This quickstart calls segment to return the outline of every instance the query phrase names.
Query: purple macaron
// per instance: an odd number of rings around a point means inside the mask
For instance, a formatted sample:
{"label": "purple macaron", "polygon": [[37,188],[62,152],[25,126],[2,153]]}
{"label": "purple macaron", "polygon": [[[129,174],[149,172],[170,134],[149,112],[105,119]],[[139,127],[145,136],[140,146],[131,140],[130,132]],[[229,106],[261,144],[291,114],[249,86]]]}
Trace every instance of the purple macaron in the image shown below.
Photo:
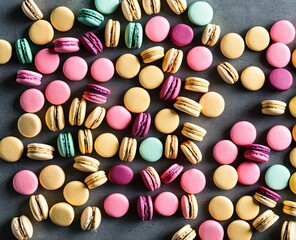
{"label": "purple macaron", "polygon": [[103,51],[103,46],[99,38],[92,32],[85,32],[80,38],[80,40],[81,42],[88,52],[89,52],[93,55],[97,55]]}
{"label": "purple macaron", "polygon": [[177,164],[174,164],[171,166],[165,171],[163,173],[161,176],[161,181],[165,184],[171,183],[172,181],[176,179],[183,170],[183,166],[181,166]]}
{"label": "purple macaron", "polygon": [[173,76],[170,76],[166,78],[162,85],[159,96],[162,101],[172,101],[176,99],[179,94],[181,87],[181,79],[177,77]]}
{"label": "purple macaron", "polygon": [[258,186],[258,187],[254,195],[254,198],[259,202],[269,207],[274,208],[279,200],[280,200],[281,197],[282,196],[273,191],[268,188],[262,186]]}
{"label": "purple macaron", "polygon": [[251,144],[246,146],[245,145],[244,157],[247,159],[252,160],[258,162],[267,162],[269,159],[270,148],[266,146],[259,144]]}
{"label": "purple macaron", "polygon": [[185,24],[177,24],[171,29],[170,34],[170,38],[173,44],[177,45],[178,46],[186,46],[190,44],[192,42],[194,35],[193,29],[189,26]]}
{"label": "purple macaron", "polygon": [[106,103],[108,95],[112,92],[107,88],[103,87],[97,84],[87,84],[86,88],[83,94],[83,98],[87,99],[86,100],[100,104],[102,104]]}
{"label": "purple macaron", "polygon": [[161,181],[159,176],[157,172],[153,167],[149,166],[147,168],[140,171],[141,177],[144,183],[148,190],[153,191],[159,189],[161,185]]}
{"label": "purple macaron", "polygon": [[151,123],[151,116],[149,113],[145,112],[137,114],[133,124],[132,131],[132,135],[135,136],[143,137],[147,135],[149,131]]}
{"label": "purple macaron", "polygon": [[132,181],[134,174],[131,168],[126,165],[122,164],[117,164],[113,166],[112,166],[108,174],[108,178],[110,182],[116,185],[127,185]]}
{"label": "purple macaron", "polygon": [[137,206],[137,211],[139,216],[142,221],[151,221],[153,217],[153,204],[151,196],[147,195],[145,196],[140,196],[138,197]]}
{"label": "purple macaron", "polygon": [[269,84],[269,85],[273,90],[278,91],[285,91],[289,89],[292,85],[293,81],[293,77],[291,73],[287,70],[283,68],[278,68],[274,69],[270,72],[268,80]]}

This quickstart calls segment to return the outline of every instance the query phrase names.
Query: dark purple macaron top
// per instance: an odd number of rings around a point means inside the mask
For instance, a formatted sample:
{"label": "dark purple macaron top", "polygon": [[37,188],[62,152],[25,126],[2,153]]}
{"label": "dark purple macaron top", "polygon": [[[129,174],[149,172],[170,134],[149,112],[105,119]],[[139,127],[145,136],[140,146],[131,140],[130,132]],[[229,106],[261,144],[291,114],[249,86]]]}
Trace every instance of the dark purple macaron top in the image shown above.
{"label": "dark purple macaron top", "polygon": [[170,34],[170,38],[173,43],[174,44],[178,46],[184,46],[188,45],[192,42],[194,35],[193,29],[189,26],[185,24],[177,24],[171,29]]}
{"label": "dark purple macaron top", "polygon": [[113,184],[120,185],[126,185],[130,183],[132,181],[134,174],[131,168],[126,165],[122,164],[116,164],[110,169],[108,174],[108,178]]}
{"label": "dark purple macaron top", "polygon": [[132,135],[135,136],[143,137],[147,135],[149,131],[151,123],[151,116],[149,113],[145,112],[137,114],[137,115],[134,121],[132,129]]}
{"label": "dark purple macaron top", "polygon": [[171,166],[165,171],[164,172],[161,176],[161,179],[164,184],[167,184],[171,182],[176,179],[183,170],[183,166],[181,166],[177,164],[174,164]]}
{"label": "dark purple macaron top", "polygon": [[151,196],[147,195],[145,196],[140,196],[138,197],[137,206],[137,211],[139,216],[141,220],[146,221],[151,221],[153,217],[153,204]]}
{"label": "dark purple macaron top", "polygon": [[271,71],[269,75],[268,81],[271,88],[276,91],[285,91],[289,89],[292,85],[293,81],[293,77],[291,73],[286,69],[282,68],[276,68]]}
{"label": "dark purple macaron top", "polygon": [[262,186],[258,186],[257,190],[257,194],[258,193],[271,199],[277,202],[278,202],[281,197],[282,196],[273,191],[267,188]]}
{"label": "dark purple macaron top", "polygon": [[103,51],[103,46],[99,38],[92,32],[87,32],[81,36],[80,39],[81,42],[86,49],[88,51],[93,55],[97,55]]}
{"label": "dark purple macaron top", "polygon": [[179,94],[181,87],[181,79],[177,77],[173,76],[170,76],[166,78],[162,85],[159,96],[162,101],[172,101],[176,99]]}
{"label": "dark purple macaron top", "polygon": [[269,154],[270,152],[270,148],[264,145],[258,144],[251,144],[246,146],[245,145],[245,150],[248,151],[259,151],[265,154]]}
{"label": "dark purple macaron top", "polygon": [[108,88],[103,87],[97,84],[87,84],[86,89],[86,91],[91,93],[98,94],[102,95],[107,97],[111,92]]}

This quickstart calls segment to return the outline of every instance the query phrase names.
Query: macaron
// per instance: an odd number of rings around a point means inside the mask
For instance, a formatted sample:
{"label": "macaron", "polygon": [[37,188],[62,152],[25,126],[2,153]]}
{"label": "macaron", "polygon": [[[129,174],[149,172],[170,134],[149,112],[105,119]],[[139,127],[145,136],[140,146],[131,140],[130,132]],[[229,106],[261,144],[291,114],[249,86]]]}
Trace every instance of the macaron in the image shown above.
{"label": "macaron", "polygon": [[36,3],[32,0],[24,0],[21,5],[22,10],[23,12],[29,19],[34,20],[38,20],[43,18],[43,14],[42,12]]}
{"label": "macaron", "polygon": [[185,0],[167,0],[167,3],[172,11],[176,14],[179,15],[186,11],[187,7],[187,1]]}
{"label": "macaron", "polygon": [[106,112],[105,108],[101,107],[102,106],[96,106],[87,117],[85,121],[85,127],[91,129],[95,129],[100,126],[105,117]]}
{"label": "macaron", "polygon": [[0,57],[0,65],[5,64],[9,62],[12,56],[13,48],[12,50],[12,45],[7,40],[1,39],[0,40],[0,49],[2,53]]}
{"label": "macaron", "polygon": [[133,161],[136,155],[137,147],[137,140],[134,138],[124,137],[122,140],[119,151],[119,157],[121,161],[129,162]]}
{"label": "macaron", "polygon": [[68,98],[69,100],[71,94],[71,90],[69,86],[65,81],[59,80],[52,80],[47,86],[45,90],[45,94],[46,98],[51,104],[56,105],[61,105],[68,101]]}
{"label": "macaron", "polygon": [[67,226],[71,225],[73,221],[75,216],[74,209],[71,205],[65,202],[60,202],[55,204],[50,208],[49,215],[49,216],[52,222],[58,226],[66,227]]}
{"label": "macaron", "polygon": [[120,1],[118,0],[111,0],[107,2],[104,0],[96,0],[94,1],[96,9],[103,14],[111,14],[115,12],[120,4]]}
{"label": "macaron", "polygon": [[[125,29],[125,43],[128,48],[132,49],[136,49],[141,48],[143,40],[143,29],[141,23],[129,22],[131,23],[128,23]],[[153,2],[153,3],[158,1],[150,1]],[[147,3],[147,0],[143,1],[145,2],[146,1]]]}
{"label": "macaron", "polygon": [[203,71],[209,68],[212,64],[213,60],[213,56],[211,52],[207,47],[203,46],[196,46],[189,50],[189,51],[186,58],[187,62],[187,63],[192,70],[197,71]]}
{"label": "macaron", "polygon": [[202,96],[199,101],[199,104],[202,106],[201,111],[203,114],[204,115],[208,117],[218,117],[224,112],[225,106],[225,101],[222,95],[217,92],[211,91],[202,95]]}
{"label": "macaron", "polygon": [[66,32],[72,29],[74,25],[75,17],[75,16],[72,10],[65,6],[59,6],[54,9],[53,10],[50,15],[50,21],[54,28],[61,32]]}
{"label": "macaron", "polygon": [[245,195],[240,197],[236,204],[235,211],[236,209],[236,213],[239,217],[241,219],[246,221],[254,219],[259,214],[260,208],[259,203],[256,201],[255,201],[253,197],[248,195]]}
{"label": "macaron", "polygon": [[65,180],[65,173],[63,169],[60,166],[56,165],[48,165],[42,169],[39,175],[39,181],[43,188],[50,191],[59,189],[64,184]]}
{"label": "macaron", "polygon": [[150,96],[147,90],[143,88],[139,87],[132,87],[126,91],[123,98],[124,104],[127,109],[128,110],[133,113],[139,113],[144,112],[149,108],[150,104]]}
{"label": "macaron", "polygon": [[29,170],[23,170],[19,171],[14,175],[12,183],[14,190],[18,193],[22,195],[30,195],[34,193],[37,190],[38,186],[38,179],[35,173]]}
{"label": "macaron", "polygon": [[223,240],[224,238],[224,230],[222,226],[218,221],[212,220],[205,220],[207,221],[203,221],[199,227],[198,232],[201,239],[207,240],[211,240],[211,236],[214,236],[216,240]]}
{"label": "macaron", "polygon": [[18,57],[19,62],[23,64],[32,63],[33,59],[33,57],[30,45],[26,38],[20,38],[22,39],[18,39],[15,44],[17,59]]}
{"label": "macaron", "polygon": [[249,186],[254,184],[259,180],[260,176],[260,169],[257,163],[250,161],[244,161],[238,165],[237,170],[238,177],[238,181],[240,184]]}
{"label": "macaron", "polygon": [[173,76],[171,75],[166,78],[163,83],[160,91],[159,96],[162,101],[172,101],[176,99],[181,89],[181,79],[178,77]]}
{"label": "macaron", "polygon": [[87,84],[85,91],[83,93],[83,98],[84,98],[89,101],[100,104],[102,104],[106,103],[107,99],[107,98],[111,92],[108,88],[101,86],[97,84]]}
{"label": "macaron", "polygon": [[77,19],[79,22],[90,27],[99,27],[104,20],[104,16],[100,13],[92,9],[85,8],[81,8],[79,11],[79,13]]}
{"label": "macaron", "polygon": [[227,234],[229,239],[232,240],[238,239],[251,240],[253,235],[251,226],[247,221],[241,220],[234,220],[228,225],[227,230]]}
{"label": "macaron", "polygon": [[184,136],[196,141],[202,141],[205,136],[207,132],[205,129],[195,124],[187,122],[185,122],[181,131],[181,132]]}
{"label": "macaron", "polygon": [[176,25],[170,30],[170,39],[176,46],[180,46],[180,47],[189,45],[192,41],[194,36],[194,34],[193,30],[189,25],[181,23]]}
{"label": "macaron", "polygon": [[238,174],[236,170],[233,166],[225,164],[224,164],[220,166],[214,171],[213,178],[214,183],[216,186],[217,187],[222,190],[229,190],[233,189],[236,185],[238,181]]}
{"label": "macaron", "polygon": [[158,60],[164,57],[164,48],[161,46],[153,46],[155,47],[151,47],[142,51],[140,55],[141,55],[142,61],[145,63],[150,63]]}
{"label": "macaron", "polygon": [[290,131],[286,126],[282,125],[275,125],[268,130],[266,138],[268,145],[271,149],[278,151],[281,151],[287,149],[290,145],[292,141],[292,135]]}
{"label": "macaron", "polygon": [[289,186],[291,191],[295,194],[296,194],[296,172],[292,174],[289,181]]}
{"label": "macaron", "polygon": [[21,108],[26,112],[33,113],[39,112],[43,107],[45,102],[44,94],[39,90],[35,88],[31,88],[26,90],[25,90],[21,95],[19,100]]}
{"label": "macaron", "polygon": [[31,158],[31,159],[44,161],[45,160],[51,160],[53,157],[53,152],[56,150],[51,145],[39,143],[31,143],[27,145],[27,157]]}
{"label": "macaron", "polygon": [[273,164],[266,170],[265,175],[265,181],[268,187],[274,190],[282,190],[286,188],[289,184],[289,180],[291,176],[289,169],[285,166],[281,164]]}
{"label": "macaron", "polygon": [[163,184],[167,184],[170,183],[176,179],[180,174],[183,170],[184,167],[176,163],[172,165],[162,173],[161,177],[160,177]]}
{"label": "macaron", "polygon": [[120,22],[116,20],[109,19],[106,24],[105,27],[105,35],[104,33],[105,39],[105,46],[108,47],[117,47],[118,43],[119,43],[120,33]]}
{"label": "macaron", "polygon": [[217,65],[217,71],[220,76],[225,82],[229,84],[233,84],[237,82],[239,79],[239,75],[237,71],[230,63],[226,62],[223,62]]}
{"label": "macaron", "polygon": [[161,180],[157,172],[152,166],[148,166],[148,167],[140,171],[140,174],[143,181],[146,187],[149,191],[154,191],[160,188],[161,184]]}
{"label": "macaron", "polygon": [[79,46],[79,39],[72,37],[61,37],[63,38],[58,38],[53,41],[54,49],[55,52],[60,53],[71,53],[79,51],[80,47]]}
{"label": "macaron", "polygon": [[268,81],[269,85],[273,90],[281,92],[290,89],[293,83],[293,77],[290,71],[286,69],[282,68],[277,68],[270,71],[270,72],[268,76]]}
{"label": "macaron", "polygon": [[55,72],[59,66],[60,62],[60,59],[59,54],[54,51],[54,49],[50,48],[45,48],[41,50],[35,55],[34,63],[37,70],[41,73],[46,74],[50,74]]}
{"label": "macaron", "polygon": [[103,45],[100,40],[93,32],[89,31],[85,33],[80,37],[80,41],[85,48],[88,52],[95,56],[102,52],[103,50]]}
{"label": "macaron", "polygon": [[178,155],[178,148],[179,146],[178,141],[179,143],[177,135],[168,134],[166,138],[165,145],[164,154],[167,159],[177,159]]}
{"label": "macaron", "polygon": [[136,77],[140,70],[140,63],[138,57],[130,53],[125,53],[118,58],[115,64],[116,71],[120,77],[124,78],[125,79],[131,79],[135,77]]}
{"label": "macaron", "polygon": [[37,45],[45,45],[51,42],[54,36],[54,30],[52,26],[49,21],[43,19],[35,21],[30,27],[29,30],[29,37],[31,41]]}
{"label": "macaron", "polygon": [[228,198],[224,196],[215,196],[215,197],[211,199],[209,203],[208,208],[210,214],[215,220],[220,221],[224,221],[229,219],[232,217],[234,210],[233,204],[231,200]]}
{"label": "macaron", "polygon": [[271,210],[267,210],[261,214],[254,220],[252,224],[255,229],[259,232],[263,232],[272,226],[279,218],[280,217]]}
{"label": "macaron", "polygon": [[155,162],[161,159],[163,152],[163,145],[161,141],[158,138],[154,137],[148,137],[142,141],[139,148],[139,152],[142,158],[147,161],[150,162]]}
{"label": "macaron", "polygon": [[133,170],[128,166],[124,164],[114,164],[110,169],[108,173],[108,180],[112,183],[116,185],[122,186],[130,184],[134,176]]}
{"label": "macaron", "polygon": [[191,194],[197,194],[203,191],[206,185],[206,180],[205,176],[202,171],[199,170],[195,168],[191,168],[183,172],[183,173],[180,180],[180,184],[183,190],[188,193]]}
{"label": "macaron", "polygon": [[165,17],[161,16],[154,16],[148,20],[145,26],[145,31],[146,35],[151,41],[156,42],[160,42],[164,41],[167,37],[169,33],[170,29],[170,24],[168,20]]}
{"label": "macaron", "polygon": [[176,102],[174,103],[174,107],[179,110],[183,112],[192,116],[197,117],[199,116],[202,109],[202,105],[201,105],[195,101],[189,98],[185,97],[178,96],[176,99]]}
{"label": "macaron", "polygon": [[90,129],[80,129],[78,132],[78,143],[79,149],[82,154],[91,154],[93,150],[93,137],[92,133]]}
{"label": "macaron", "polygon": [[75,81],[81,81],[86,75],[88,71],[88,65],[86,61],[82,57],[78,56],[72,56],[68,58],[67,58],[64,63],[63,66],[63,72],[65,76],[68,80]]}
{"label": "macaron", "polygon": [[61,105],[55,106],[57,105],[51,105],[47,110],[45,116],[45,120],[46,124],[49,129],[50,130],[54,132],[57,131],[64,129],[65,125],[65,120],[63,108]]}
{"label": "macaron", "polygon": [[202,78],[196,77],[187,77],[185,80],[185,84],[184,88],[187,90],[195,92],[204,93],[208,92],[209,90],[210,82],[207,80]]}
{"label": "macaron", "polygon": [[75,156],[74,158],[74,162],[73,167],[78,170],[84,172],[90,173],[98,171],[100,164],[99,160],[96,159],[92,157],[83,155],[79,155],[81,156]]}
{"label": "macaron", "polygon": [[268,48],[266,52],[266,58],[269,64],[273,67],[278,68],[282,68],[286,66],[287,66],[290,61],[291,57],[291,52],[289,48],[286,44],[280,42],[276,42],[276,43],[271,44]]}
{"label": "macaron", "polygon": [[296,222],[294,221],[284,221],[282,225],[281,232],[281,240],[294,240],[296,235]]}
{"label": "macaron", "polygon": [[143,196],[139,196],[137,202],[137,210],[139,217],[142,221],[151,221],[153,217],[153,202],[151,196],[147,195],[141,195]]}
{"label": "macaron", "polygon": [[243,70],[240,77],[242,85],[248,90],[252,91],[256,91],[262,88],[265,82],[265,75],[261,68],[260,68],[256,66],[249,66]]}
{"label": "macaron", "polygon": [[150,65],[143,68],[142,69],[139,74],[139,81],[140,83],[144,88],[149,90],[158,88],[162,83],[164,79],[164,74],[160,68],[154,65]]}
{"label": "macaron", "polygon": [[151,123],[151,115],[147,112],[141,112],[143,113],[138,113],[135,118],[133,123],[132,130],[132,135],[136,137],[136,136],[143,137],[147,135],[149,131]]}
{"label": "macaron", "polygon": [[268,188],[262,186],[258,186],[258,187],[253,197],[259,202],[267,206],[267,207],[274,208],[279,200],[280,200],[281,196],[275,192]]}
{"label": "macaron", "polygon": [[75,155],[74,141],[73,140],[72,135],[69,131],[68,133],[60,133],[58,136],[57,140],[57,144],[58,150],[61,156],[64,157],[74,157]]}
{"label": "macaron", "polygon": [[86,102],[84,98],[80,99],[77,97],[72,100],[72,101],[69,112],[69,122],[71,126],[78,125],[76,126],[81,126],[84,122],[85,117],[86,113]]}
{"label": "macaron", "polygon": [[80,225],[82,230],[87,231],[96,231],[100,225],[101,223],[101,212],[99,208],[94,206],[87,206],[83,211],[80,217]]}
{"label": "macaron", "polygon": [[166,216],[166,217],[174,215],[177,212],[179,204],[179,201],[177,197],[174,193],[167,191],[163,192],[162,192],[157,195],[154,201],[154,208],[157,213],[162,216]]}
{"label": "macaron", "polygon": [[121,4],[121,6],[122,12],[127,21],[133,21],[140,20],[141,18],[141,9],[138,0],[123,0]]}
{"label": "macaron", "polygon": [[108,109],[106,116],[106,121],[108,125],[112,128],[116,130],[123,130],[127,128],[131,122],[132,121],[132,117],[130,112],[124,107],[119,105],[115,105]]}
{"label": "macaron", "polygon": [[219,25],[215,24],[209,24],[211,23],[207,24],[205,28],[204,29],[202,36],[202,43],[205,45],[210,46],[214,46],[218,41],[220,36],[221,30]]}
{"label": "macaron", "polygon": [[41,221],[46,220],[48,217],[49,208],[48,205],[46,198],[41,194],[37,194],[39,195],[31,195],[29,201],[29,206],[32,214],[35,219],[40,222]]}
{"label": "macaron", "polygon": [[251,144],[246,146],[245,145],[244,157],[247,159],[252,160],[258,162],[267,162],[269,159],[270,148],[266,146],[259,144]]}
{"label": "macaron", "polygon": [[7,136],[3,138],[2,138],[0,142],[0,155],[2,160],[9,162],[15,162],[19,160],[22,156],[24,151],[24,145],[22,141],[18,138],[13,136]]}
{"label": "macaron", "polygon": [[244,39],[238,34],[236,33],[228,33],[222,37],[220,44],[220,49],[223,55],[227,58],[232,59],[236,59],[240,57],[243,54],[245,47]]}
{"label": "macaron", "polygon": [[14,217],[11,222],[11,230],[13,234],[16,239],[31,239],[33,235],[33,226],[31,222],[27,216],[23,215],[19,216],[21,217]]}
{"label": "macaron", "polygon": [[182,214],[185,219],[196,219],[198,214],[198,205],[197,200],[195,196],[196,195],[190,194],[183,194],[181,198],[180,203]]}
{"label": "macaron", "polygon": [[173,133],[178,127],[179,126],[180,118],[178,114],[174,110],[167,108],[165,108],[161,110],[155,115],[154,122],[156,128],[159,132],[167,134]]}
{"label": "macaron", "polygon": [[276,116],[277,115],[281,115],[285,113],[286,108],[287,104],[285,102],[277,100],[265,100],[261,102],[262,108],[261,112],[266,115],[272,115]]}
{"label": "macaron", "polygon": [[63,195],[66,201],[72,205],[73,206],[80,206],[86,203],[89,197],[89,191],[85,184],[84,183],[80,181],[74,180],[75,181],[71,181],[66,184],[63,190]]}
{"label": "macaron", "polygon": [[296,215],[296,203],[295,201],[285,200],[283,202],[283,212],[287,214],[295,217]]}
{"label": "macaron", "polygon": [[118,138],[114,134],[107,132],[100,134],[96,139],[94,143],[94,146],[95,150],[101,157],[106,158],[110,158],[116,155],[118,151],[119,147],[119,143]]}
{"label": "macaron", "polygon": [[208,24],[212,21],[213,15],[213,10],[212,6],[208,3],[203,1],[197,1],[199,2],[195,2],[190,5],[188,11],[188,17],[190,21],[194,24],[198,26],[204,26]]}
{"label": "macaron", "polygon": [[117,218],[123,217],[128,211],[130,204],[128,199],[124,194],[118,193],[112,193],[105,198],[104,203],[104,209],[105,211],[110,217]]}
{"label": "macaron", "polygon": [[18,70],[16,78],[16,82],[20,83],[21,84],[34,87],[37,86],[41,85],[41,82],[43,75],[36,72],[28,70]]}
{"label": "macaron", "polygon": [[231,141],[227,139],[224,139],[219,141],[214,145],[213,150],[213,156],[216,161],[221,164],[229,164],[233,163],[236,159],[238,155],[238,149],[236,145]]}
{"label": "macaron", "polygon": [[147,15],[151,15],[159,13],[161,9],[161,0],[142,0],[142,5],[144,10]]}
{"label": "macaron", "polygon": [[31,138],[37,136],[41,131],[42,127],[42,123],[40,119],[37,114],[31,113],[27,113],[23,114],[18,118],[17,127],[21,135],[27,138]]}
{"label": "macaron", "polygon": [[200,150],[196,144],[192,141],[190,140],[186,140],[188,141],[184,141],[180,146],[180,147],[182,151],[186,157],[192,164],[196,164],[200,162],[202,159],[202,154]]}
{"label": "macaron", "polygon": [[190,228],[192,227],[188,224],[186,225],[180,229],[173,235],[172,240],[191,240],[195,239],[196,235],[196,231],[194,229]]}
{"label": "macaron", "polygon": [[108,181],[108,179],[104,171],[102,170],[95,172],[89,175],[84,179],[84,183],[86,184],[89,189],[93,189],[98,187],[102,185]]}
{"label": "macaron", "polygon": [[182,63],[183,58],[183,54],[182,50],[177,49],[173,48],[170,48],[166,53],[163,60],[162,65],[162,70],[165,72],[172,73],[176,73],[179,69]]}
{"label": "macaron", "polygon": [[253,51],[260,52],[258,51],[262,51],[267,48],[270,42],[270,36],[268,31],[264,27],[258,26],[254,26],[247,31],[245,38],[246,45]]}

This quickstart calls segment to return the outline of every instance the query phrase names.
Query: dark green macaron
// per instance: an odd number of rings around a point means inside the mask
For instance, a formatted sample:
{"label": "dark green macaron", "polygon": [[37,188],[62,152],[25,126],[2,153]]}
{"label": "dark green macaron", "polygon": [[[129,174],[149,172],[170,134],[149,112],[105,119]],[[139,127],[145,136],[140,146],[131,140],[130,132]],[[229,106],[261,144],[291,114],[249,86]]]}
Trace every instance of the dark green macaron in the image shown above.
{"label": "dark green macaron", "polygon": [[58,136],[57,140],[57,144],[58,150],[61,156],[64,157],[74,157],[75,155],[75,151],[73,139],[71,133],[67,132],[69,133],[60,133]]}
{"label": "dark green macaron", "polygon": [[125,42],[127,47],[130,48],[136,49],[141,47],[143,40],[143,29],[141,24],[139,23],[131,22],[127,24],[125,31]]}
{"label": "dark green macaron", "polygon": [[17,56],[20,63],[24,64],[28,63],[32,63],[33,59],[31,48],[26,38],[22,38],[17,40],[15,45],[16,51]]}
{"label": "dark green macaron", "polygon": [[91,27],[99,27],[104,20],[104,16],[98,12],[94,10],[86,8],[83,8],[79,10],[79,14],[77,18],[77,20],[83,24],[84,24]]}

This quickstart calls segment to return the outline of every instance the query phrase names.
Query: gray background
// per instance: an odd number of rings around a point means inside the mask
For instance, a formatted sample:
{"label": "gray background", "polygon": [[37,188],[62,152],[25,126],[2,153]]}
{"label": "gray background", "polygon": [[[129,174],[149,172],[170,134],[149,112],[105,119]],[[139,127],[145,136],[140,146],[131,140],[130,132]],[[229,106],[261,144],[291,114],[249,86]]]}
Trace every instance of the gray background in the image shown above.
{"label": "gray background", "polygon": [[[288,110],[283,116],[262,116],[260,102],[266,99],[276,99],[288,102],[295,94],[295,83],[289,91],[280,93],[274,92],[266,85],[258,92],[251,92],[243,88],[241,84],[228,85],[221,80],[215,70],[217,64],[226,60],[221,54],[218,46],[210,48],[214,56],[214,62],[208,70],[198,73],[190,70],[185,61],[177,75],[183,79],[188,76],[197,76],[207,78],[211,83],[210,90],[218,92],[224,96],[227,108],[220,117],[211,119],[203,116],[196,118],[180,113],[181,123],[188,121],[199,124],[208,131],[204,141],[198,144],[203,154],[203,161],[197,165],[191,165],[180,152],[177,162],[187,169],[196,167],[205,173],[207,180],[206,190],[197,195],[199,211],[197,220],[184,220],[180,210],[172,217],[163,217],[155,214],[152,222],[143,222],[139,220],[136,210],[136,200],[139,195],[150,194],[153,198],[162,191],[172,191],[180,198],[184,193],[179,184],[179,178],[154,192],[148,192],[140,179],[139,170],[149,165],[138,155],[130,165],[136,175],[130,185],[121,187],[107,183],[101,187],[90,191],[89,201],[83,206],[75,208],[75,219],[72,225],[66,228],[55,226],[49,219],[40,223],[33,219],[28,206],[29,196],[18,195],[12,188],[12,178],[17,171],[28,168],[38,174],[42,168],[50,164],[62,166],[66,173],[66,182],[73,180],[83,180],[87,175],[72,168],[73,159],[63,159],[56,150],[53,161],[41,162],[28,159],[25,155],[16,163],[0,162],[0,239],[13,239],[10,229],[10,221],[15,216],[26,214],[32,220],[34,228],[34,239],[137,239],[170,239],[174,233],[185,224],[190,224],[197,231],[201,222],[211,218],[207,209],[210,199],[215,196],[222,195],[229,197],[235,204],[241,195],[253,195],[257,186],[264,183],[264,173],[269,166],[276,163],[284,163],[292,173],[296,171],[289,162],[289,152],[295,143],[287,150],[280,152],[271,151],[269,163],[260,164],[261,174],[259,182],[252,186],[241,186],[239,183],[235,189],[228,191],[222,191],[215,187],[212,180],[212,173],[219,166],[212,157],[213,144],[222,139],[229,139],[229,130],[234,123],[240,120],[250,120],[256,127],[258,135],[256,143],[266,144],[265,136],[269,128],[277,124],[283,124],[291,129],[296,122]],[[256,25],[265,26],[268,30],[275,20],[287,19],[294,23],[296,8],[294,1],[283,1],[254,0],[244,1],[224,0],[220,1],[208,0],[214,10],[214,17],[212,22],[221,25],[222,36],[229,32],[236,32],[244,36],[248,29]],[[7,64],[0,67],[1,100],[0,109],[0,139],[10,134],[19,137],[25,146],[31,142],[47,143],[56,146],[57,133],[50,132],[44,122],[44,115],[49,103],[38,113],[43,122],[43,132],[33,139],[26,139],[19,134],[16,125],[18,118],[23,112],[19,105],[19,95],[29,87],[18,85],[15,81],[17,69],[34,69],[34,65],[22,65],[18,62],[14,51],[12,60]],[[28,36],[28,30],[32,22],[23,15],[19,1],[0,1],[0,37],[13,43],[19,38]],[[70,36],[78,37],[88,30],[93,30],[103,42],[104,25],[107,19],[111,18],[121,20],[121,33],[120,44],[117,49],[104,49],[103,53],[96,57],[92,57],[83,49],[77,54],[85,58],[90,65],[96,58],[107,57],[115,61],[121,53],[131,52],[124,44],[124,30],[127,23],[119,8],[114,15],[106,16],[105,21],[98,29],[92,29],[77,22],[71,32],[61,33],[55,30],[55,37]],[[127,214],[118,220],[107,216],[103,208],[103,199],[112,192],[119,192],[126,195],[130,201],[130,208]],[[124,92],[132,86],[139,86],[138,79],[125,80],[116,75],[111,81],[101,84],[111,89],[112,93],[104,106],[108,108],[115,104],[122,105]],[[252,239],[280,239],[280,231],[283,221],[296,219],[282,213],[282,200],[287,199],[295,200],[295,195],[288,189],[278,192],[283,196],[275,211],[281,219],[271,228],[261,235],[254,230]],[[79,225],[80,214],[87,205],[97,205],[102,211],[102,222],[97,232],[83,232]],[[240,73],[245,67],[252,65],[260,67],[267,75],[271,69],[265,59],[265,52],[255,53],[247,49],[239,59],[230,61]],[[71,82],[66,80],[61,71],[62,64],[56,73],[44,77],[39,89],[43,90],[51,80],[60,79],[67,81],[72,89],[71,99],[63,106],[67,117],[71,100],[76,96],[80,96],[86,84],[94,81],[89,74],[82,82]],[[44,15],[44,19],[48,20],[51,12],[55,7],[62,5],[69,7],[76,15],[81,7],[95,8],[93,1],[78,1],[36,0]],[[168,18],[172,26],[178,23],[184,22],[192,26],[195,34],[192,44],[182,49],[186,55],[190,48],[201,44],[202,27],[193,26],[189,21],[186,13],[180,16],[175,15],[168,7],[165,1],[162,1],[162,10],[160,14]],[[158,110],[167,107],[173,108],[172,103],[160,102],[158,95],[159,89],[149,91],[152,101],[148,110],[154,117]],[[40,186],[36,193],[41,193],[45,195],[50,206],[64,200],[61,189],[54,191],[46,191]],[[114,131],[105,123],[92,133],[95,139],[102,132],[114,132],[120,140],[125,136],[131,136],[131,127],[123,131]],[[113,164],[121,163],[118,157],[103,159],[93,153],[101,162],[101,168],[107,172]],[[163,158],[152,165],[161,173],[174,162]],[[145,37],[142,48],[131,51],[138,56],[143,49],[156,45]],[[76,144],[76,154],[79,154],[76,138],[79,127],[70,127],[67,120],[66,131],[72,131]],[[199,100],[201,94],[186,91],[182,88],[181,95]],[[165,135],[158,133],[153,124],[148,136],[156,136],[165,142]],[[230,220],[221,222],[225,230],[230,222],[239,218],[235,213]],[[159,44],[167,49],[174,46],[169,39]],[[236,167],[243,160],[242,148],[237,160],[232,164]],[[35,54],[44,46],[37,46],[31,43],[33,53]],[[143,12],[141,21],[144,25],[150,17]],[[180,133],[181,127],[176,132],[181,142],[186,139]],[[62,62],[71,54],[60,54]],[[88,113],[96,104],[88,103]],[[295,41],[289,45],[292,51],[295,47]],[[267,209],[260,205],[260,213]],[[295,76],[291,63],[288,67]],[[138,144],[143,140],[138,137]],[[160,60],[156,65],[161,66]]]}

